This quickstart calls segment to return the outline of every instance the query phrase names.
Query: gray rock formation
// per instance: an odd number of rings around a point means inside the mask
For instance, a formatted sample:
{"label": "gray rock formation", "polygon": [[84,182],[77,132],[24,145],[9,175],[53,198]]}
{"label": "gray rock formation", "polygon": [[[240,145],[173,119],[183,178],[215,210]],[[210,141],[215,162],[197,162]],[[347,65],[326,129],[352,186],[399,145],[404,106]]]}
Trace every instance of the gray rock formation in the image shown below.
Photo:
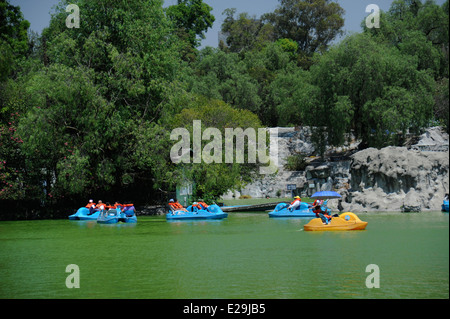
{"label": "gray rock formation", "polygon": [[[223,198],[237,198],[241,195],[249,195],[254,198],[273,197],[291,197],[291,192],[287,190],[287,184],[295,184],[305,197],[317,191],[332,190],[339,192],[344,197],[339,200],[329,200],[329,206],[334,210],[360,212],[363,211],[398,211],[411,212],[427,210],[439,210],[444,194],[449,192],[449,135],[439,127],[430,128],[422,135],[416,141],[409,149],[405,147],[388,147],[380,150],[371,148],[355,153],[348,160],[330,157],[329,161],[323,162],[311,161],[304,171],[288,171],[283,168],[289,156],[300,153],[313,156],[315,150],[311,140],[311,129],[305,128],[276,128],[278,132],[276,141],[271,141],[271,145],[276,142],[278,146],[277,174],[265,176],[239,191],[227,193]],[[350,138],[350,142],[341,148],[335,149],[328,148],[329,153],[351,151],[355,152],[358,142]]]}
{"label": "gray rock formation", "polygon": [[449,134],[444,131],[442,127],[431,127],[426,130],[424,134],[421,135],[418,142],[410,147],[413,149],[423,151],[438,151],[449,152]]}
{"label": "gray rock formation", "polygon": [[343,193],[343,197],[334,208],[347,211],[410,211],[439,210],[445,193],[449,191],[449,157],[448,152],[422,152],[401,147],[389,147],[379,150],[371,148],[353,154],[350,170],[350,189]]}
{"label": "gray rock formation", "polygon": [[[350,161],[327,162],[322,165],[316,163],[307,167],[304,171],[288,171],[284,169],[288,157],[295,154],[301,154],[312,155],[316,152],[311,140],[311,129],[307,127],[296,128],[292,127],[277,127],[276,141],[278,148],[278,156],[276,162],[278,171],[277,174],[264,176],[239,191],[230,192],[221,197],[225,199],[237,198],[242,195],[249,195],[254,198],[276,197],[278,193],[281,197],[291,197],[291,191],[287,191],[287,185],[294,183],[304,196],[310,195],[317,191],[326,190],[330,190],[343,187],[348,189],[348,179],[349,175]],[[352,142],[336,150],[341,151],[344,149],[355,149],[359,143]]]}

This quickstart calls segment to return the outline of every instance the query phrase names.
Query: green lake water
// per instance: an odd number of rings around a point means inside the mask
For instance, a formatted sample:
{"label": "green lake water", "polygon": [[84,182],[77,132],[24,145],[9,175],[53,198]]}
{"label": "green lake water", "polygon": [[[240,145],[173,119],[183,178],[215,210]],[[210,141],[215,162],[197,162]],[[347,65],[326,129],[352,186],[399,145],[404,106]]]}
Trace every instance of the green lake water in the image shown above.
{"label": "green lake water", "polygon": [[[136,225],[102,225],[92,222],[62,220],[10,221],[0,222],[0,298],[146,298],[150,299],[195,298],[254,299],[327,298],[449,298],[449,215],[439,212],[424,212],[412,214],[390,213],[376,213],[358,214],[368,225],[366,231],[334,232],[305,232],[302,227],[309,219],[270,219],[266,213],[231,213],[227,219],[219,221],[193,221],[167,222],[164,216],[150,217],[139,217]],[[66,265],[75,264],[79,267],[80,288],[66,288]],[[366,278],[372,274],[365,269],[370,263],[379,267],[380,288],[366,288]]]}

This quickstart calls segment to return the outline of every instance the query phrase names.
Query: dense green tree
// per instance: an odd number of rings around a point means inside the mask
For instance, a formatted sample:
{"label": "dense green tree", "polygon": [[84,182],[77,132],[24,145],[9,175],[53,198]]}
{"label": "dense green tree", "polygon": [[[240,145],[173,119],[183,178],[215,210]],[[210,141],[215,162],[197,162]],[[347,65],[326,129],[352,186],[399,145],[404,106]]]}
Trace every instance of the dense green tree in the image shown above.
{"label": "dense green tree", "polygon": [[[249,162],[248,154],[249,141],[245,138],[244,147],[244,163],[240,163],[237,159],[237,138],[233,142],[233,163],[226,163],[226,128],[232,129],[239,128],[245,131],[249,128],[255,131],[258,139],[258,128],[262,128],[262,124],[256,115],[247,110],[236,109],[219,100],[208,99],[194,96],[187,108],[185,108],[171,120],[171,128],[186,128],[190,133],[191,148],[193,145],[193,120],[201,120],[202,135],[209,128],[218,129],[220,136],[211,136],[209,140],[203,140],[201,145],[202,153],[206,152],[211,156],[216,156],[216,150],[212,151],[205,147],[214,141],[218,141],[217,146],[221,149],[220,162],[205,162],[203,153],[201,163],[195,164],[192,159],[189,163],[179,163],[172,166],[173,170],[168,174],[175,179],[174,182],[187,180],[195,183],[196,196],[217,200],[222,195],[230,190],[239,189],[258,177],[259,157],[256,163]],[[268,149],[263,148],[264,155],[268,154]],[[266,139],[263,145],[269,145]],[[192,154],[188,156],[196,156]]]}
{"label": "dense green tree", "polygon": [[30,108],[20,121],[17,133],[24,142],[21,149],[28,158],[33,160],[28,164],[30,169],[42,172],[42,179],[45,183],[47,194],[54,196],[74,195],[96,190],[99,184],[108,189],[115,181],[112,175],[116,172],[110,169],[111,158],[107,157],[108,151],[119,157],[122,152],[114,152],[117,148],[120,138],[120,128],[124,125],[124,121],[117,117],[113,105],[105,101],[96,91],[100,88],[92,83],[93,72],[88,72],[78,69],[73,69],[60,64],[52,64],[49,68],[34,75],[28,83],[27,93],[30,98]]}
{"label": "dense green tree", "polygon": [[260,50],[247,51],[245,54],[229,53],[219,49],[205,48],[200,53],[197,61],[192,64],[193,72],[187,80],[189,91],[211,98],[220,99],[236,107],[256,113],[264,124],[270,126],[276,126],[278,116],[276,110],[276,105],[270,94],[271,89],[269,87],[279,71],[284,69],[291,65],[295,68],[295,56],[296,44],[290,40],[286,40],[269,43]]}
{"label": "dense green tree", "polygon": [[403,138],[408,131],[418,133],[422,128],[426,127],[432,118],[433,102],[433,78],[427,70],[418,70],[418,60],[414,57],[403,54],[396,48],[378,43],[370,35],[358,34],[347,38],[320,58],[317,64],[311,68],[312,84],[320,88],[320,102],[312,111],[313,118],[319,126],[326,127],[324,133],[329,144],[338,145],[343,142],[343,133],[353,129],[357,137],[363,139],[363,143],[374,146],[381,146],[398,143],[394,138],[399,131]]}
{"label": "dense green tree", "polygon": [[61,63],[71,67],[86,67],[95,70],[95,83],[101,83],[103,96],[117,105],[122,105],[130,110],[131,114],[138,114],[147,118],[154,118],[158,110],[156,106],[164,100],[164,91],[168,83],[175,79],[180,70],[179,42],[173,31],[171,23],[165,16],[161,1],[111,1],[105,2],[100,0],[86,1],[82,0],[78,1],[80,12],[84,12],[80,22],[80,28],[67,28],[65,24],[66,13],[65,6],[68,2],[64,0],[50,22],[50,27],[42,32],[47,46],[47,55],[50,63]]}
{"label": "dense green tree", "polygon": [[202,95],[209,98],[220,99],[232,105],[258,113],[260,109],[262,101],[258,94],[258,87],[257,83],[246,71],[246,67],[237,53],[227,53],[218,49],[207,47],[200,52],[198,59],[193,65],[194,70],[194,74],[189,80],[189,90],[194,93]]}
{"label": "dense green tree", "polygon": [[30,23],[26,20],[24,18],[21,11],[20,12],[20,7],[11,5],[8,1],[4,0],[0,0],[0,44],[4,43],[8,44],[11,51],[15,54],[24,54],[29,50],[28,44],[28,40],[27,33]]}
{"label": "dense green tree", "polygon": [[261,50],[256,50],[246,53],[243,62],[245,63],[247,72],[252,79],[257,82],[257,93],[262,102],[261,106],[257,112],[258,116],[265,125],[273,127],[279,125],[279,113],[277,109],[278,105],[276,97],[281,94],[277,90],[283,91],[284,87],[273,88],[272,82],[276,80],[278,76],[288,69],[294,72],[299,69],[296,65],[296,43],[288,39],[282,39],[275,42],[268,44]]}
{"label": "dense green tree", "polygon": [[30,23],[24,19],[19,7],[13,6],[8,1],[0,0],[0,199],[24,200],[24,198],[31,197],[36,193],[36,185],[35,174],[24,169],[26,160],[21,151],[21,146],[23,141],[16,133],[18,124],[25,108],[27,98],[24,93],[23,82],[19,79],[20,65],[25,62],[29,52],[29,44],[27,34]]}
{"label": "dense green tree", "polygon": [[178,50],[179,46],[170,21],[166,18],[161,1],[81,1],[77,2],[81,13],[80,28],[67,28],[65,24],[67,1],[62,1],[53,16],[49,27],[43,31],[42,39],[45,44],[42,48],[47,59],[46,67],[27,76],[25,84],[29,98],[27,111],[23,113],[16,133],[23,141],[21,150],[31,161],[27,162],[28,168],[38,173],[46,188],[46,196],[80,197],[89,194],[115,193],[139,183],[142,188],[152,188],[154,181],[151,168],[142,168],[133,156],[140,146],[142,127],[147,127],[156,122],[163,116],[172,82],[176,80],[183,67]]}
{"label": "dense green tree", "polygon": [[320,92],[319,88],[311,84],[310,73],[299,68],[291,67],[284,70],[278,73],[276,79],[269,85],[269,103],[274,105],[276,109],[278,120],[278,126],[284,126],[309,125],[315,122],[310,117],[311,111],[318,105]]}
{"label": "dense green tree", "polygon": [[448,103],[444,103],[445,97],[442,89],[448,81],[449,67],[449,61],[448,57],[449,47],[448,39],[449,19],[448,0],[441,6],[437,5],[433,0],[422,1],[418,0],[397,0],[392,3],[390,9],[386,12],[382,12],[380,26],[380,28],[366,29],[364,22],[362,25],[365,33],[369,33],[374,35],[374,40],[390,46],[395,46],[403,54],[409,57],[414,57],[418,63],[416,69],[431,72],[436,82],[436,95],[434,109],[435,118],[448,128]]}
{"label": "dense green tree", "polygon": [[[310,57],[314,52],[324,52],[335,38],[342,33],[342,28],[344,24],[344,11],[340,5],[336,2],[328,0],[280,0],[280,6],[272,13],[268,13],[262,16],[262,19],[273,24],[276,39],[288,38],[297,42],[300,50],[306,57]],[[302,62],[304,66],[309,66],[311,62],[308,59]]]}
{"label": "dense green tree", "polygon": [[257,50],[261,49],[269,42],[273,41],[274,36],[273,27],[271,24],[263,23],[261,19],[257,19],[256,16],[251,16],[245,12],[239,14],[237,19],[233,18],[236,12],[236,9],[226,9],[223,13],[226,17],[221,27],[222,32],[227,35],[226,43],[220,45],[231,52],[241,53],[252,50]]}
{"label": "dense green tree", "polygon": [[389,10],[381,14],[380,28],[376,28],[368,29],[362,21],[362,25],[364,32],[372,34],[376,36],[376,40],[386,44],[396,46],[401,52],[412,56],[416,56],[419,62],[418,66],[420,70],[428,69],[433,71],[435,78],[439,78],[443,76],[448,77],[448,31],[449,27],[448,6],[448,1],[442,6],[437,5],[434,0],[428,0],[423,3],[418,0],[396,0],[392,4]]}
{"label": "dense green tree", "polygon": [[449,121],[449,78],[444,78],[436,83],[436,88],[434,94],[435,102],[435,106],[434,110],[435,118],[439,123],[445,127],[448,133],[450,128]]}
{"label": "dense green tree", "polygon": [[205,38],[205,33],[209,27],[211,28],[216,18],[211,14],[212,8],[201,0],[178,0],[178,4],[167,7],[167,16],[174,21],[175,27],[185,32],[188,36],[188,40],[193,47],[197,47],[200,43],[200,40]]}

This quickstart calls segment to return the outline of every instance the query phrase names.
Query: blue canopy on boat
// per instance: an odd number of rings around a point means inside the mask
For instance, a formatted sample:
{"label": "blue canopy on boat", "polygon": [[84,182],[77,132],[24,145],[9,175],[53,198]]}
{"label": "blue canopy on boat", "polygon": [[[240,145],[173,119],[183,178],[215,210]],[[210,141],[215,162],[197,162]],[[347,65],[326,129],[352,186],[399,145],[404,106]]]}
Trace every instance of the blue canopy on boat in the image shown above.
{"label": "blue canopy on boat", "polygon": [[320,191],[322,192],[317,192],[312,195],[311,198],[320,199],[328,199],[341,198],[341,195],[336,192],[332,191]]}

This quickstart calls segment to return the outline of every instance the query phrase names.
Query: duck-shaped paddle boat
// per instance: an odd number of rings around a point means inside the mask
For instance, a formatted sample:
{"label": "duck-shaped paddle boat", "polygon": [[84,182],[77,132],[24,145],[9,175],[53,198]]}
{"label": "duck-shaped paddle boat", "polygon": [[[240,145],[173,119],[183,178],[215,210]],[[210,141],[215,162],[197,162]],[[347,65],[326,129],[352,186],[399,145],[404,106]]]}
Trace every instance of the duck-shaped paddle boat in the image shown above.
{"label": "duck-shaped paddle boat", "polygon": [[[313,214],[311,207],[312,206],[307,203],[303,202],[295,209],[289,209],[289,204],[285,203],[280,203],[276,205],[275,209],[271,212],[269,213],[269,217],[273,218],[300,217],[306,217],[315,218],[316,216],[314,212]],[[328,208],[324,208],[325,210]]]}
{"label": "duck-shaped paddle boat", "polygon": [[356,214],[349,212],[347,212],[342,214],[337,217],[332,217],[328,224],[324,224],[320,218],[316,218],[311,220],[308,224],[304,225],[304,231],[339,231],[360,230],[364,230],[368,223],[360,220]]}
{"label": "duck-shaped paddle boat", "polygon": [[97,211],[92,214],[91,215],[89,209],[85,207],[81,207],[75,214],[68,216],[69,220],[97,220],[97,219],[101,212]]}

